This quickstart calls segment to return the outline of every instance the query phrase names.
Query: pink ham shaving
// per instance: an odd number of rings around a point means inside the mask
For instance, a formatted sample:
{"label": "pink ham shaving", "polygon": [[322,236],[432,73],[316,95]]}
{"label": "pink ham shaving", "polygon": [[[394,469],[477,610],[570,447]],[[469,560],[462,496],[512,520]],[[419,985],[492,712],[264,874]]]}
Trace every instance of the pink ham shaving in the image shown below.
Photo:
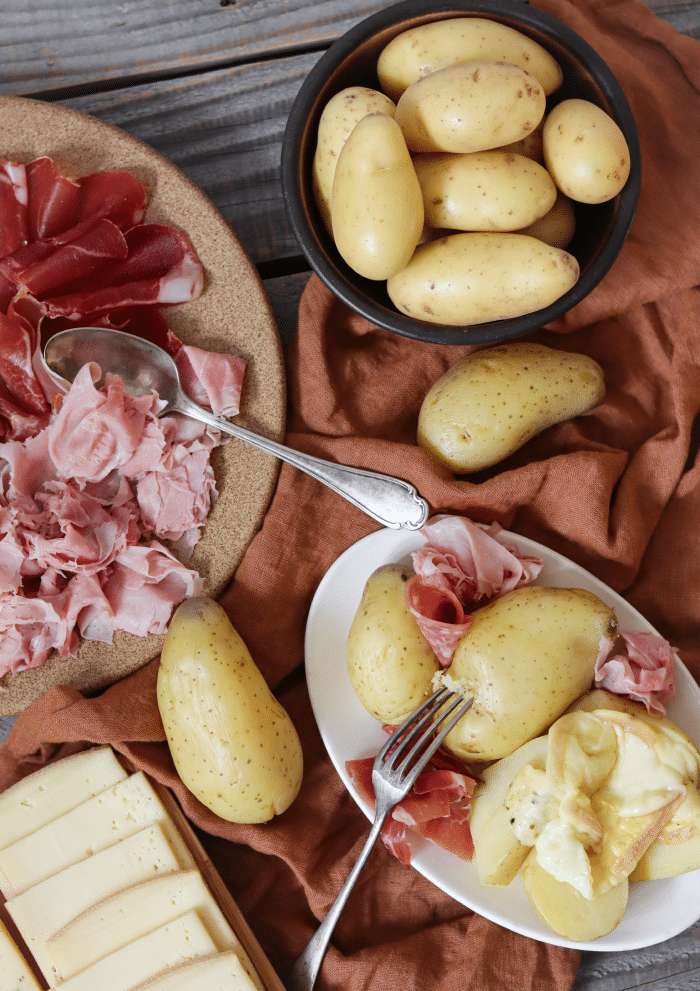
{"label": "pink ham shaving", "polygon": [[[475,780],[464,773],[454,770],[449,759],[443,760],[439,751],[418,778],[410,792],[389,814],[382,830],[382,838],[388,851],[407,866],[411,859],[411,834],[418,835],[429,839],[466,861],[471,861],[474,851],[469,822],[469,808]],[[360,797],[369,804],[374,805],[375,798],[372,780],[373,757],[346,761],[346,768]]]}
{"label": "pink ham shaving", "polygon": [[[126,395],[118,378],[107,375],[103,389],[95,388],[100,369],[86,365],[65,396],[38,360],[42,339],[72,324],[122,327],[167,348],[181,366],[186,393],[221,416],[238,413],[246,361],[230,355],[215,355],[180,343],[155,308],[195,299],[203,287],[203,270],[185,234],[160,224],[142,224],[146,203],[145,190],[135,178],[124,172],[97,173],[77,180],[61,177],[48,157],[27,164],[0,163],[0,385],[0,478],[0,676],[41,665],[54,650],[62,656],[74,656],[81,638],[111,643],[116,629],[142,637],[165,630],[175,604],[203,589],[202,579],[186,565],[218,494],[209,455],[224,440],[218,431],[178,415],[157,417],[162,405],[156,395],[137,398]],[[52,415],[49,398],[58,411]]]}
{"label": "pink ham shaving", "polygon": [[617,650],[614,643],[606,638],[601,639],[601,648],[595,667],[594,686],[643,703],[651,714],[665,715],[666,705],[675,696],[675,651],[665,639],[653,633],[625,631],[620,633],[620,644]]}
{"label": "pink ham shaving", "polygon": [[540,559],[520,554],[516,548],[505,545],[494,539],[501,527],[494,525],[486,531],[463,516],[439,515],[432,518],[421,532],[427,542],[425,546],[411,555],[416,575],[406,583],[405,594],[406,602],[442,667],[449,667],[457,643],[464,635],[471,621],[468,613],[472,609],[534,580],[541,571],[543,563]]}

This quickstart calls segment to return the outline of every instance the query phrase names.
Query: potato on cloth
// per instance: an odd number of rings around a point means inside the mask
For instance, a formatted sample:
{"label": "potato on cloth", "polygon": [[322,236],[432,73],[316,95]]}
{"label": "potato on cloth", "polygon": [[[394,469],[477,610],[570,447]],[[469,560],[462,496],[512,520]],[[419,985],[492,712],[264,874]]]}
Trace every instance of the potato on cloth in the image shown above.
{"label": "potato on cloth", "polygon": [[[562,552],[621,593],[676,647],[683,662],[700,678],[700,602],[687,590],[700,587],[700,555],[689,550],[700,516],[700,462],[692,428],[699,415],[700,283],[700,187],[687,179],[700,158],[700,136],[686,124],[700,115],[700,62],[697,42],[680,36],[639,3],[626,0],[614,5],[595,0],[535,0],[536,4],[577,30],[608,62],[630,100],[640,132],[644,165],[642,195],[630,238],[608,276],[573,312],[533,337],[594,358],[605,370],[607,393],[602,405],[585,418],[559,425],[532,440],[503,463],[465,482],[415,446],[417,413],[428,386],[469,348],[425,345],[377,329],[350,312],[313,277],[301,301],[298,332],[288,348],[289,396],[288,444],[319,455],[400,475],[418,486],[434,511],[448,509],[488,524],[493,520]],[[208,812],[177,782],[155,702],[156,662],[92,699],[56,688],[21,715],[0,752],[0,788],[40,765],[94,741],[108,741],[174,790],[274,966],[283,973],[309,939],[347,875],[368,832],[368,821],[351,799],[327,757],[311,711],[303,675],[303,636],[308,606],[319,581],[339,554],[378,525],[319,484],[284,465],[273,502],[231,585],[220,601],[298,730],[304,752],[304,780],[298,797],[286,813],[263,825],[232,826]],[[342,915],[316,987],[359,991],[363,988],[499,991],[505,987],[570,991],[580,953],[520,937],[475,915],[377,847]]]}

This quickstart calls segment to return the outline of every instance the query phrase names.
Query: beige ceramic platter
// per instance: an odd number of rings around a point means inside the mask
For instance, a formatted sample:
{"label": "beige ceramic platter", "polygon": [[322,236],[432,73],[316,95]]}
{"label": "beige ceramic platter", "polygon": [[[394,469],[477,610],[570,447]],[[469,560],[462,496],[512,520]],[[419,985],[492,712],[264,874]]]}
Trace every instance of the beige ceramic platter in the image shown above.
{"label": "beige ceramic platter", "polygon": [[[240,354],[247,362],[239,423],[279,441],[283,438],[286,400],[283,357],[275,320],[257,271],[227,221],[194,183],[159,153],[115,127],[71,109],[23,98],[0,97],[0,158],[25,162],[48,155],[62,174],[74,177],[114,169],[129,171],[143,183],[149,198],[145,221],[170,224],[186,232],[205,269],[205,289],[198,300],[161,311],[181,341],[210,350]],[[213,462],[220,497],[208,519],[190,564],[204,577],[206,593],[217,597],[230,581],[250,541],[262,523],[277,478],[279,461],[233,438],[216,452]],[[76,658],[51,657],[41,668],[27,670],[0,682],[0,715],[15,715],[55,684],[67,684],[84,693],[102,689],[159,655],[164,637],[152,635],[144,639],[117,632],[112,646],[83,641]]]}

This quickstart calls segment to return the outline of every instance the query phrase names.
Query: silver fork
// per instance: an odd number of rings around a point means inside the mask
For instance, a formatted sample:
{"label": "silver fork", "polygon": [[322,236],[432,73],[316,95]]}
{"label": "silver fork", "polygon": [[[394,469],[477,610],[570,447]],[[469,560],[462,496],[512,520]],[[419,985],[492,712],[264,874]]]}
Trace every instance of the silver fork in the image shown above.
{"label": "silver fork", "polygon": [[474,698],[467,698],[443,686],[413,712],[389,737],[375,759],[372,775],[372,781],[375,793],[375,818],[368,838],[351,872],[327,915],[305,949],[293,965],[284,983],[285,991],[312,991],[336,923],[350,893],[380,833],[385,820],[392,808],[407,795],[418,776],[451,729],[472,704]]}

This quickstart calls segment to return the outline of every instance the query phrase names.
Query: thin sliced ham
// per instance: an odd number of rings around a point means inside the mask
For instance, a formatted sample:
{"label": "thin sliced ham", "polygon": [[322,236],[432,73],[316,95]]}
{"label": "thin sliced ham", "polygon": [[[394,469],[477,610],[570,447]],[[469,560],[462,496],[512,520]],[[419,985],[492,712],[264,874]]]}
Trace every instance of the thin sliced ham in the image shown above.
{"label": "thin sliced ham", "polygon": [[204,282],[202,266],[186,235],[176,229],[164,225],[144,224],[134,228],[126,234],[127,255],[124,259],[97,270],[90,279],[89,288],[75,284],[63,288],[60,295],[42,299],[43,313],[50,317],[64,317],[74,321],[127,311],[143,306],[164,306],[180,304],[196,298],[201,294]]}
{"label": "thin sliced ham", "polygon": [[240,408],[240,402],[246,363],[242,357],[231,355],[221,356],[190,345],[183,345],[177,352],[175,358],[183,388],[190,398],[198,404],[211,409],[215,416],[228,417],[238,415]]}
{"label": "thin sliced ham", "polygon": [[0,258],[9,255],[28,242],[28,219],[27,215],[28,197],[26,169],[24,164],[10,161],[0,161]]}
{"label": "thin sliced ham", "polygon": [[28,239],[29,243],[53,237],[73,225],[80,188],[78,181],[60,175],[49,157],[41,157],[28,164],[26,170],[28,193]]}
{"label": "thin sliced ham", "polygon": [[601,641],[601,648],[595,669],[594,686],[642,703],[646,706],[648,712],[664,715],[667,703],[673,699],[675,694],[675,649],[663,638],[656,634],[645,632],[621,631],[618,645],[605,638]]}
{"label": "thin sliced ham", "polygon": [[426,540],[426,545],[411,555],[416,575],[407,582],[405,589],[405,601],[443,668],[450,666],[457,643],[464,635],[471,621],[469,613],[476,607],[530,582],[540,573],[543,563],[540,559],[520,554],[516,548],[507,546],[494,538],[501,528],[495,525],[487,530],[478,526],[466,517],[443,514],[432,518],[421,531]]}
{"label": "thin sliced ham", "polygon": [[[468,774],[444,768],[439,758],[431,760],[426,769],[420,774],[411,791],[389,814],[382,830],[382,837],[388,851],[404,864],[409,864],[411,857],[411,834],[417,834],[429,839],[467,861],[472,859],[474,849],[469,824],[469,808],[475,782]],[[374,807],[375,797],[372,782],[373,757],[346,761],[346,768],[360,797]]]}

